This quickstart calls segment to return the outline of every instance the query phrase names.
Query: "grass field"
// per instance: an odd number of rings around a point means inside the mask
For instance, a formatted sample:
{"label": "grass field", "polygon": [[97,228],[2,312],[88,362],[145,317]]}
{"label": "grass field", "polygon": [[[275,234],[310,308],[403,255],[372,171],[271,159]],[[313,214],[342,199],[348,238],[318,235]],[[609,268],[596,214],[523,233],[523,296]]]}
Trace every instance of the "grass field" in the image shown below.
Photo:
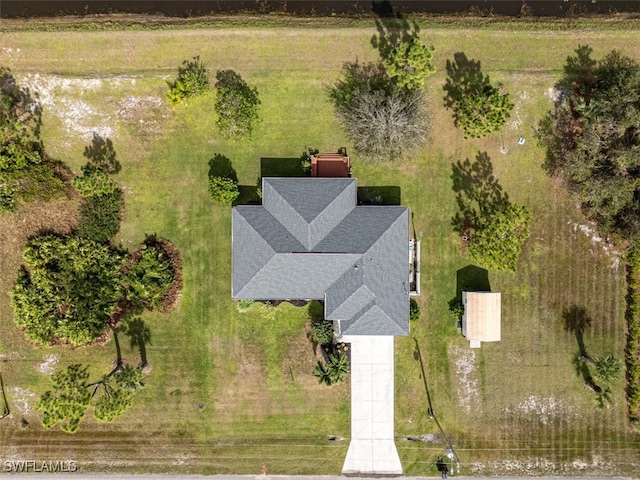
{"label": "grass field", "polygon": [[[50,386],[47,372],[75,361],[91,363],[94,376],[107,372],[115,356],[113,344],[73,350],[31,347],[12,321],[8,297],[26,238],[44,228],[73,229],[77,203],[34,204],[0,218],[0,367],[12,415],[0,421],[0,459],[75,460],[82,471],[185,472],[204,473],[339,474],[349,442],[328,442],[331,434],[349,439],[349,384],[321,387],[311,374],[316,360],[305,330],[308,310],[283,304],[273,310],[256,304],[242,314],[230,297],[230,209],[212,205],[206,190],[207,163],[216,153],[229,157],[242,185],[252,186],[275,162],[260,159],[297,158],[308,145],[328,152],[348,145],[334,117],[323,87],[337,78],[343,61],[378,57],[369,40],[378,33],[373,21],[353,27],[235,27],[139,31],[7,31],[0,33],[0,65],[9,66],[20,81],[39,93],[45,109],[43,133],[47,151],[78,172],[93,131],[112,139],[122,170],[116,178],[126,191],[126,216],[117,240],[130,249],[152,232],[175,242],[184,261],[184,291],[178,309],[169,315],[149,314],[143,318],[152,332],[147,354],[153,369],[130,411],[111,424],[100,424],[87,417],[76,435],[44,430],[34,409],[38,396]],[[448,27],[420,29],[422,39],[435,45],[436,72],[425,86],[434,123],[429,144],[419,156],[385,165],[367,166],[352,152],[354,174],[361,186],[399,186],[402,204],[412,209],[412,229],[423,231],[421,319],[412,325],[411,337],[396,339],[396,436],[406,474],[436,475],[433,463],[446,447],[429,415],[415,344],[419,344],[435,412],[461,459],[463,474],[636,474],[640,466],[640,437],[627,425],[623,379],[614,385],[612,408],[597,410],[594,393],[586,390],[572,362],[578,348],[577,336],[565,329],[568,310],[582,309],[591,322],[582,334],[586,350],[592,357],[612,352],[622,359],[624,340],[624,268],[616,251],[597,237],[561,186],[548,179],[541,168],[544,154],[532,136],[535,123],[552,104],[550,94],[566,57],[580,44],[592,45],[596,59],[615,47],[640,61],[640,28],[613,29],[570,28],[564,30]],[[490,287],[503,293],[502,341],[472,352],[449,316],[447,302],[457,294],[459,271],[468,265],[450,223],[456,207],[451,177],[454,162],[476,159],[477,152],[488,152],[496,179],[513,202],[526,205],[533,214],[532,231],[515,274],[490,272]],[[236,143],[225,142],[216,134],[212,92],[172,111],[163,99],[180,62],[198,54],[210,70],[233,68],[260,91],[263,119],[252,140]],[[481,62],[483,71],[504,84],[517,108],[504,130],[505,155],[500,154],[501,137],[495,134],[483,140],[463,140],[442,105],[446,61],[459,51]],[[436,433],[434,443],[407,442],[404,437]],[[124,341],[124,358],[136,363],[137,351]]]}

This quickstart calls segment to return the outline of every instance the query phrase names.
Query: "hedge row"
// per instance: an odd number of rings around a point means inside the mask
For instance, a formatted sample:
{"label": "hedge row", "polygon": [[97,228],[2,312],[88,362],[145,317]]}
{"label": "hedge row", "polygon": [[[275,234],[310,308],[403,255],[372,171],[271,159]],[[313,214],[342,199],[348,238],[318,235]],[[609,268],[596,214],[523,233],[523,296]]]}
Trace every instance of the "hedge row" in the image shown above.
{"label": "hedge row", "polygon": [[630,248],[627,259],[627,305],[626,309],[627,331],[627,343],[625,351],[626,370],[627,380],[627,392],[629,419],[633,424],[640,424],[640,246],[634,246]]}

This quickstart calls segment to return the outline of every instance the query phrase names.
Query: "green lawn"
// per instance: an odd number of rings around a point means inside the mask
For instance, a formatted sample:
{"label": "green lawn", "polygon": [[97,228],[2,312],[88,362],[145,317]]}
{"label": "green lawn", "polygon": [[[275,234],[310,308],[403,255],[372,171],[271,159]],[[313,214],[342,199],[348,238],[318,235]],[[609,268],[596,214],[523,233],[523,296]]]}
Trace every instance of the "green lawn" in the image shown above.
{"label": "green lawn", "polygon": [[[68,226],[76,204],[34,205],[0,219],[0,366],[13,416],[0,421],[0,457],[11,459],[76,459],[82,471],[131,471],[258,474],[339,473],[349,442],[328,442],[331,434],[349,438],[349,384],[326,388],[311,375],[316,359],[305,330],[307,309],[284,304],[273,310],[257,304],[241,314],[230,297],[230,209],[213,205],[206,191],[207,162],[218,153],[230,159],[242,185],[255,186],[264,158],[297,158],[308,145],[328,152],[349,144],[340,131],[323,88],[337,77],[343,61],[376,59],[370,40],[377,30],[372,24],[345,28],[247,27],[145,31],[66,32],[1,32],[0,65],[9,66],[18,78],[39,91],[45,107],[43,133],[48,152],[78,172],[93,130],[111,137],[122,170],[116,178],[126,191],[126,215],[117,241],[132,249],[151,232],[170,239],[180,248],[184,264],[184,292],[176,312],[144,315],[152,336],[146,352],[153,368],[132,409],[112,424],[100,424],[87,417],[76,435],[44,430],[34,409],[37,397],[49,387],[48,377],[36,369],[52,354],[60,367],[74,361],[91,362],[95,377],[109,370],[115,356],[113,344],[73,350],[30,347],[12,320],[8,296],[26,238],[43,228]],[[624,340],[624,269],[614,253],[585,230],[588,224],[561,187],[547,178],[541,168],[544,154],[532,136],[537,121],[552,104],[548,94],[566,58],[578,44],[591,44],[596,58],[615,47],[640,60],[640,30],[575,28],[562,30],[434,27],[421,29],[421,38],[435,45],[437,73],[427,79],[426,89],[434,122],[430,143],[417,157],[379,166],[367,166],[352,153],[353,172],[361,186],[399,186],[402,204],[412,209],[412,229],[423,231],[421,319],[412,326],[411,337],[396,339],[396,429],[398,447],[407,475],[435,475],[433,463],[446,444],[406,442],[402,439],[439,431],[427,414],[426,395],[415,350],[419,343],[435,413],[460,457],[464,473],[634,474],[640,468],[639,437],[627,426],[623,380],[615,384],[611,409],[597,410],[593,393],[585,389],[571,361],[578,350],[576,335],[566,331],[562,314],[572,307],[583,308],[592,321],[583,334],[587,352],[594,357],[613,351],[622,359]],[[449,316],[447,302],[457,294],[457,271],[468,265],[450,223],[456,207],[451,164],[487,151],[496,177],[511,201],[526,205],[533,214],[532,229],[516,274],[490,272],[490,287],[503,295],[502,341],[472,352]],[[216,134],[212,92],[172,111],[162,99],[182,60],[198,54],[210,70],[233,68],[260,91],[263,119],[251,141],[225,142]],[[492,81],[502,81],[517,106],[503,133],[508,154],[499,153],[502,140],[497,134],[482,140],[464,140],[442,105],[446,61],[459,51],[480,62]],[[136,363],[137,353],[124,338],[124,357]]]}

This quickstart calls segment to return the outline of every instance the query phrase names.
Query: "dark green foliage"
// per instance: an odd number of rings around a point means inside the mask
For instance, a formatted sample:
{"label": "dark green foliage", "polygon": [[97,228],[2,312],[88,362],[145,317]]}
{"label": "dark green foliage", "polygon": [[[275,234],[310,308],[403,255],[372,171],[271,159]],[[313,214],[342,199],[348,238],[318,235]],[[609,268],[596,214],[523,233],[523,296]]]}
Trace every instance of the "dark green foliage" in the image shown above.
{"label": "dark green foliage", "polygon": [[358,151],[371,161],[387,160],[414,152],[423,145],[426,140],[430,124],[430,118],[426,111],[424,96],[421,90],[400,88],[387,76],[384,67],[381,63],[361,64],[357,62],[344,64],[343,77],[327,90],[333,103],[338,120]]}
{"label": "dark green foliage", "polygon": [[29,242],[23,253],[25,266],[18,274],[12,294],[15,324],[25,329],[26,337],[41,345],[57,342],[81,345],[94,341],[106,331],[110,316],[115,310],[121,297],[122,283],[121,271],[125,261],[124,255],[108,246],[77,237],[63,238],[52,236],[41,236]]}
{"label": "dark green foliage", "polygon": [[451,220],[455,230],[466,236],[469,243],[467,251],[471,259],[484,267],[499,270],[515,271],[518,258],[524,244],[530,233],[529,226],[530,216],[526,207],[512,204],[494,175],[491,160],[486,152],[478,152],[476,159],[473,163],[466,159],[453,165],[453,186],[459,211]]}
{"label": "dark green foliage", "polygon": [[80,209],[80,215],[77,232],[80,237],[90,240],[103,243],[114,237],[118,233],[122,216],[122,212],[124,205],[122,190],[118,188],[114,192],[90,196],[85,199]]}
{"label": "dark green foliage", "polygon": [[332,385],[332,377],[330,373],[326,367],[322,362],[318,361],[315,369],[313,374],[318,380],[318,384],[324,384],[328,386]]}
{"label": "dark green foliage", "polygon": [[334,326],[332,321],[321,319],[312,319],[310,327],[310,336],[313,341],[320,345],[329,344],[333,342],[334,334]]}
{"label": "dark green foliage", "polygon": [[628,239],[636,238],[640,226],[640,64],[614,50],[597,62],[590,57],[591,49],[583,46],[578,48],[574,57],[570,56],[565,67],[565,78],[559,83],[565,94],[561,95],[554,109],[547,114],[539,124],[537,136],[542,146],[546,147],[547,155],[544,166],[549,174],[563,179],[571,191],[575,193],[585,214],[598,225],[602,233]]}
{"label": "dark green foliage", "polygon": [[119,187],[102,169],[91,164],[86,164],[82,169],[83,175],[79,177],[75,177],[73,181],[75,188],[81,195],[85,197],[100,196],[114,193]]}
{"label": "dark green foliage", "polygon": [[236,198],[238,197],[239,193],[237,182],[230,178],[215,176],[209,176],[209,185],[208,190],[214,202],[220,205],[231,205]]}
{"label": "dark green foliage", "polygon": [[137,388],[144,386],[142,370],[127,365],[111,375],[106,375],[96,386],[94,392],[101,391],[97,401],[94,406],[94,415],[98,421],[105,422],[111,422],[127,410],[132,404],[132,399]]}
{"label": "dark green foliage", "polygon": [[339,353],[329,354],[329,361],[325,364],[319,361],[317,363],[316,368],[312,374],[318,379],[318,383],[323,384],[323,383],[329,386],[344,380],[344,376],[349,373],[349,360],[346,354]]}
{"label": "dark green foliage", "polygon": [[344,376],[349,373],[349,359],[347,355],[339,353],[335,354],[329,354],[329,361],[327,364],[327,369],[331,377],[332,383],[337,383],[344,380]]}
{"label": "dark green foliage", "polygon": [[95,418],[102,422],[110,422],[122,414],[131,406],[133,397],[136,389],[143,386],[143,374],[141,370],[125,365],[105,376],[98,382],[87,384],[89,376],[88,367],[83,367],[79,364],[72,364],[64,370],[51,376],[54,390],[45,392],[41,397],[36,407],[43,412],[42,423],[46,428],[50,428],[59,423],[62,431],[73,433],[77,431],[80,422],[90,407],[93,399],[98,398],[93,405]]}
{"label": "dark green foliage", "polygon": [[464,312],[464,306],[461,301],[460,301],[456,298],[455,298],[450,301],[449,302],[449,311],[452,317],[456,320],[460,319],[463,316]]}
{"label": "dark green foliage", "polygon": [[41,162],[42,147],[39,137],[39,131],[41,123],[41,109],[37,98],[33,98],[28,89],[19,87],[9,69],[0,66],[0,172],[21,170],[32,164],[37,164]]}
{"label": "dark green foliage", "polygon": [[334,106],[339,111],[346,110],[351,107],[361,94],[368,92],[377,92],[381,91],[387,93],[393,91],[393,85],[386,73],[384,66],[381,62],[377,62],[361,63],[357,61],[353,62],[345,62],[343,66],[341,78],[337,80],[335,84],[328,88],[328,95]]}
{"label": "dark green foliage", "polygon": [[[307,176],[311,174],[311,156],[318,155],[319,153],[319,149],[312,148],[308,146],[303,152],[300,157],[301,165],[301,169],[303,173]],[[261,187],[261,181],[259,185]],[[260,196],[261,198],[261,193]]]}
{"label": "dark green foliage", "polygon": [[411,322],[412,322],[416,321],[420,319],[420,313],[421,315],[419,304],[413,299],[410,300],[409,318]]}
{"label": "dark green foliage", "polygon": [[14,211],[17,207],[17,203],[15,197],[15,189],[12,185],[0,184],[0,213],[7,211]]}
{"label": "dark green foliage", "polygon": [[524,243],[530,235],[529,225],[530,217],[527,209],[523,206],[511,204],[504,204],[482,218],[481,222],[474,227],[470,243],[467,249],[470,259],[478,264],[490,269],[515,272],[518,259]]}
{"label": "dark green foliage", "polygon": [[514,108],[514,104],[509,101],[509,95],[500,93],[499,89],[490,84],[489,77],[482,74],[479,63],[468,59],[464,53],[457,52],[454,57],[454,62],[447,60],[447,71],[448,77],[444,87],[445,92],[444,103],[445,107],[451,110],[456,127],[462,128],[465,138],[480,138],[494,132],[500,131]]}
{"label": "dark green foliage", "polygon": [[181,102],[185,102],[187,98],[203,94],[209,89],[209,76],[203,62],[200,61],[199,56],[195,56],[192,60],[185,60],[182,65],[178,70],[178,77],[173,83],[169,83],[170,90],[167,94],[168,101],[174,106]]}
{"label": "dark green foliage", "polygon": [[53,162],[45,162],[43,148],[39,136],[41,121],[41,109],[37,98],[32,97],[29,90],[18,86],[10,70],[0,67],[0,212],[16,210],[19,200],[30,201],[37,199],[50,200],[65,190],[65,183],[56,174]]}
{"label": "dark green foliage", "polygon": [[5,178],[11,178],[10,182],[16,185],[17,198],[25,202],[31,202],[37,200],[49,201],[61,197],[68,188],[66,182],[56,169],[64,168],[54,162],[47,159],[43,163],[30,165],[21,171],[7,174]]}
{"label": "dark green foliage", "polygon": [[217,70],[215,87],[217,91],[217,96],[215,104],[215,110],[218,116],[216,123],[223,138],[238,140],[251,135],[256,125],[260,121],[259,110],[260,101],[258,97],[258,91],[256,87],[250,87],[234,70]]}
{"label": "dark green foliage", "polygon": [[125,294],[127,299],[134,307],[152,310],[162,306],[163,300],[174,280],[174,274],[169,257],[160,249],[155,247],[152,236],[132,255],[126,279]]}
{"label": "dark green foliage", "polygon": [[615,355],[611,354],[606,355],[595,359],[595,376],[600,380],[604,382],[608,382],[616,380],[619,376],[622,370],[622,363]]}
{"label": "dark green foliage", "polygon": [[68,433],[74,433],[78,429],[80,420],[84,417],[91,401],[91,396],[87,387],[87,382],[89,375],[87,368],[77,364],[72,364],[66,369],[51,376],[54,390],[44,393],[35,408],[43,412],[42,423],[46,428],[50,428],[59,423],[62,430]]}
{"label": "dark green foliage", "polygon": [[640,425],[640,250],[635,243],[630,249],[627,255],[627,264],[626,268],[627,278],[626,316],[627,332],[625,354],[626,378],[626,388],[629,420],[637,426]]}
{"label": "dark green foliage", "polygon": [[432,63],[434,49],[433,45],[429,46],[422,44],[418,38],[415,37],[410,40],[403,41],[391,51],[389,56],[385,60],[385,67],[388,77],[394,80],[396,84],[399,88],[405,88],[410,90],[423,88],[424,84],[424,79],[436,70]]}

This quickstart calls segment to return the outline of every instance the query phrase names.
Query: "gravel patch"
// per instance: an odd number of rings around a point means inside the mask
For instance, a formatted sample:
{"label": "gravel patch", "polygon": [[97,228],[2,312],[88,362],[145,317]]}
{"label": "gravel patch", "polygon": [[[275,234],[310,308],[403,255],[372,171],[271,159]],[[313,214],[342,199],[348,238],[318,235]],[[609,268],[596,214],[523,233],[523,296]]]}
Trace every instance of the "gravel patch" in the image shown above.
{"label": "gravel patch", "polygon": [[55,371],[57,365],[59,361],[59,355],[51,354],[44,357],[42,362],[35,367],[38,372],[47,375],[52,375]]}
{"label": "gravel patch", "polygon": [[456,369],[456,383],[459,402],[462,410],[468,414],[471,412],[472,404],[477,405],[480,396],[479,383],[476,373],[476,354],[474,350],[456,347],[449,351]]}

